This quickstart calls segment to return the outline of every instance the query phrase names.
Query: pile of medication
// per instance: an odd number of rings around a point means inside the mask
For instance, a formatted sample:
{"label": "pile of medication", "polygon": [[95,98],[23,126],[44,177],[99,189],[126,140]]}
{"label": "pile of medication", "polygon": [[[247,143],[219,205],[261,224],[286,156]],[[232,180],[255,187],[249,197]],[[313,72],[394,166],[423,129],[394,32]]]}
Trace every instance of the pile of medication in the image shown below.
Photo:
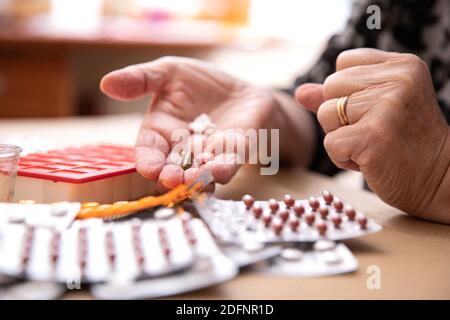
{"label": "pile of medication", "polygon": [[[103,299],[126,299],[163,297],[196,290],[228,281],[237,276],[240,268],[245,267],[261,275],[300,277],[324,276],[355,271],[359,263],[347,247],[340,240],[364,235],[381,230],[381,226],[329,192],[325,190],[320,196],[307,199],[295,199],[287,194],[283,200],[256,201],[252,196],[247,195],[240,201],[220,200],[206,194],[201,194],[174,208],[161,206],[114,220],[91,218],[80,220],[76,218],[85,206],[80,202],[60,202],[49,204],[35,204],[28,202],[14,204],[0,203],[0,273],[5,285],[14,287],[14,283],[27,284],[34,287],[51,286],[53,294],[47,298],[54,298],[57,293],[62,294],[71,286],[79,284],[83,288],[87,283],[92,296]],[[3,286],[0,280],[0,299],[2,295]],[[21,291],[12,290],[7,296]]]}
{"label": "pile of medication", "polygon": [[210,197],[203,201],[197,201],[196,206],[201,216],[208,224],[216,236],[224,241],[243,245],[247,242],[278,243],[295,242],[312,242],[324,239],[337,241],[361,236],[381,230],[381,226],[337,197],[325,190],[320,197],[311,197],[307,199],[297,200],[289,195],[285,195],[282,201],[271,199],[267,201],[255,201],[251,195],[246,195],[239,201],[220,200]]}

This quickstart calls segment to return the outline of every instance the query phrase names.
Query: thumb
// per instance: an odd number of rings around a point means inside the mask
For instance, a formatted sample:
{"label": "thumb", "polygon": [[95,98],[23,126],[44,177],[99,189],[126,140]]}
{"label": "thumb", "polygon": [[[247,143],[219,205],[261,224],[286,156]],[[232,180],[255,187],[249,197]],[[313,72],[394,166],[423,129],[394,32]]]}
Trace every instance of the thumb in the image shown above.
{"label": "thumb", "polygon": [[296,89],[295,93],[295,97],[298,103],[306,108],[311,111],[316,112],[320,106],[325,100],[323,93],[323,84],[307,83],[302,85],[301,85]]}
{"label": "thumb", "polygon": [[159,59],[152,62],[129,66],[125,68],[111,72],[104,76],[100,83],[100,88],[104,93],[113,98],[119,100],[131,100],[145,95],[151,93],[157,93],[164,84],[169,81],[173,73],[173,65],[165,60]]}

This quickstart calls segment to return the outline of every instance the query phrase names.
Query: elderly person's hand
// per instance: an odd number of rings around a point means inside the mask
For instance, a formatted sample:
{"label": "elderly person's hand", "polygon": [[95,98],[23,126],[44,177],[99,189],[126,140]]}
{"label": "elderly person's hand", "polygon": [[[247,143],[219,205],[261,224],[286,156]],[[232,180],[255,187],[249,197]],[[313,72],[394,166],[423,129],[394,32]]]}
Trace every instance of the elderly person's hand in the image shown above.
{"label": "elderly person's hand", "polygon": [[[336,72],[328,77],[323,85],[315,84],[306,84],[299,87],[296,92],[296,99],[309,109],[317,112],[318,119],[326,134],[324,142],[325,148],[333,162],[341,168],[361,171],[370,188],[384,201],[408,213],[431,220],[450,223],[450,130],[443,117],[438,105],[428,68],[424,62],[414,55],[385,52],[372,49],[356,49],[341,53],[336,62]],[[338,98],[348,96],[346,111],[348,125],[339,118],[337,110]]]}
{"label": "elderly person's hand", "polygon": [[[149,94],[153,96],[148,111],[145,116],[136,145],[136,168],[144,177],[157,181],[160,191],[166,191],[184,182],[189,183],[200,174],[199,168],[191,168],[184,170],[180,165],[167,162],[167,157],[176,144],[170,135],[177,129],[188,129],[189,123],[202,113],[206,113],[220,129],[229,129],[238,128],[242,129],[267,127],[267,123],[277,105],[271,92],[255,86],[219,71],[205,63],[188,58],[164,57],[152,62],[136,65],[112,72],[102,79],[101,88],[107,95],[120,100],[129,100]],[[239,167],[235,154],[218,154],[201,168],[208,168],[212,173],[216,182],[225,183],[234,175]],[[201,144],[213,144],[219,142],[215,139],[224,139],[218,134],[207,141],[200,141]]]}

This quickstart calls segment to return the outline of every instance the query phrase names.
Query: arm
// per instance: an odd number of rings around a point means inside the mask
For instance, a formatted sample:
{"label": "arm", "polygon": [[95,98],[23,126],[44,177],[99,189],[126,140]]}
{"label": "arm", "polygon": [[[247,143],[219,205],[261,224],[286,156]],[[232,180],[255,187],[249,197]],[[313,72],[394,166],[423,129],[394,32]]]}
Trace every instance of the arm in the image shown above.
{"label": "arm", "polygon": [[286,93],[282,92],[273,92],[276,103],[276,111],[268,128],[276,128],[280,129],[280,159],[283,163],[300,165],[305,167],[310,165],[313,160],[316,150],[317,138],[315,133],[316,131],[314,116],[309,112],[304,109],[299,108],[293,97]]}
{"label": "arm", "polygon": [[[284,90],[286,95],[278,94],[284,114],[293,116],[296,112],[292,109],[299,109],[298,104],[288,102],[293,98],[287,98],[287,96],[295,96],[300,105],[306,105],[318,107],[324,100],[321,86],[313,83],[321,83],[325,80],[327,76],[335,72],[335,62],[339,54],[344,51],[361,45],[368,46],[375,46],[379,31],[370,32],[366,29],[361,29],[360,25],[365,24],[366,15],[365,10],[370,3],[366,1],[355,3],[351,17],[348,22],[345,31],[330,38],[325,49],[315,64],[307,73],[302,75],[295,80],[293,86]],[[293,157],[297,157],[296,163],[302,165],[307,166],[311,169],[327,175],[333,175],[340,171],[330,159],[323,145],[325,135],[315,115],[312,113],[297,112],[298,123],[293,125],[296,129],[291,130],[291,132],[301,132],[303,137],[307,137],[310,141],[311,147],[307,148],[307,154],[302,154],[301,147],[294,150],[288,146],[289,152],[283,159],[287,159],[292,162]],[[307,129],[309,133],[305,135],[304,128],[304,122],[308,123]],[[286,140],[292,139],[292,134]],[[296,90],[299,85],[301,90]],[[383,1],[379,1],[381,5]],[[308,134],[313,136],[308,137]]]}
{"label": "arm", "polygon": [[[337,72],[327,78],[323,86],[324,96],[328,99],[318,107],[307,106],[318,113],[318,120],[326,133],[324,145],[330,157],[339,168],[360,170],[370,187],[384,202],[412,215],[436,222],[450,223],[450,173],[450,129],[441,112],[427,65],[415,55],[369,49],[365,48],[346,51],[340,55],[337,61]],[[345,111],[349,122],[344,125],[337,115],[336,106],[338,98],[348,96]]]}
{"label": "arm", "polygon": [[[322,92],[322,86],[312,83],[323,83],[328,76],[336,71],[335,65],[339,54],[349,49],[361,47],[376,48],[391,51],[402,51],[416,54],[424,58],[431,70],[433,83],[437,93],[438,102],[445,117],[450,123],[450,97],[444,97],[445,79],[442,79],[442,70],[450,65],[448,56],[436,57],[432,52],[442,52],[443,48],[439,48],[439,35],[444,34],[450,30],[445,14],[449,8],[448,2],[440,0],[427,2],[412,0],[408,2],[379,0],[371,1],[365,1],[355,2],[351,16],[344,31],[332,37],[315,65],[305,74],[297,78],[293,86],[285,91],[291,95],[295,93],[297,99],[301,105],[316,109],[325,101]],[[316,171],[330,175],[335,174],[339,170],[330,159],[322,143],[325,135],[315,117],[313,121],[316,130],[316,136],[315,141],[317,142],[310,168]],[[369,16],[366,12],[367,7],[372,4],[380,6],[382,15],[382,28],[371,30],[367,28],[366,23]],[[430,35],[435,36],[435,40],[430,40]],[[402,16],[409,19],[398,19]]]}

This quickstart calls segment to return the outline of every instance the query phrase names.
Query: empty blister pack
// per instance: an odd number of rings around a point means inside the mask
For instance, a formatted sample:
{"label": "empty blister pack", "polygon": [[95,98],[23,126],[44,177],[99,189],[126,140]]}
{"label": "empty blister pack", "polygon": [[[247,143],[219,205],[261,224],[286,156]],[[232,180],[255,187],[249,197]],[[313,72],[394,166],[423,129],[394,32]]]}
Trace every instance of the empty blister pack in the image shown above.
{"label": "empty blister pack", "polygon": [[334,275],[352,272],[356,270],[358,266],[358,262],[349,249],[343,244],[325,240],[320,240],[312,245],[306,244],[297,244],[284,248],[277,257],[263,261],[251,267],[251,270],[271,276],[306,277],[313,277]]}
{"label": "empty blister pack", "polygon": [[282,247],[280,246],[265,245],[259,246],[260,243],[253,243],[244,246],[230,245],[224,245],[220,246],[225,255],[238,265],[240,267],[246,267],[257,263],[261,261],[267,260],[275,257],[279,255],[282,251]]}
{"label": "empty blister pack", "polygon": [[197,256],[195,235],[191,230],[191,224],[199,223],[189,219],[180,219],[176,218],[165,221],[152,221],[144,222],[136,219],[125,222],[104,224],[99,220],[75,221],[70,228],[61,231],[49,228],[36,227],[16,224],[5,227],[0,230],[1,241],[0,254],[0,272],[7,275],[42,281],[54,281],[66,283],[76,281],[94,283],[109,281],[116,279],[126,280],[161,276],[186,269],[193,265]]}
{"label": "empty blister pack", "polygon": [[125,281],[122,279],[115,279],[107,283],[92,285],[91,292],[96,298],[105,299],[131,299],[154,298],[180,294],[200,289],[221,283],[229,280],[235,277],[238,272],[238,268],[236,264],[222,253],[214,241],[206,226],[201,220],[192,219],[188,224],[184,218],[184,224],[189,227],[185,232],[189,233],[195,256],[195,262],[192,267],[181,272],[173,273],[163,277],[148,279],[142,279],[134,281]]}
{"label": "empty blister pack", "polygon": [[244,196],[242,201],[219,200],[213,197],[206,197],[194,203],[199,214],[208,224],[212,232],[220,239],[225,242],[241,245],[248,242],[276,243],[291,242],[314,242],[322,239],[335,240],[342,240],[361,236],[381,230],[381,226],[373,220],[366,217],[363,213],[355,211],[353,207],[345,204],[343,200],[326,191],[319,197],[312,197],[307,200],[297,200],[286,194],[283,202],[272,199],[268,201],[256,201],[249,195]]}
{"label": "empty blister pack", "polygon": [[50,227],[58,230],[62,230],[68,227],[75,219],[81,207],[80,203],[59,202],[51,204],[5,203],[0,203],[0,228],[13,224],[19,224],[37,227]]}

